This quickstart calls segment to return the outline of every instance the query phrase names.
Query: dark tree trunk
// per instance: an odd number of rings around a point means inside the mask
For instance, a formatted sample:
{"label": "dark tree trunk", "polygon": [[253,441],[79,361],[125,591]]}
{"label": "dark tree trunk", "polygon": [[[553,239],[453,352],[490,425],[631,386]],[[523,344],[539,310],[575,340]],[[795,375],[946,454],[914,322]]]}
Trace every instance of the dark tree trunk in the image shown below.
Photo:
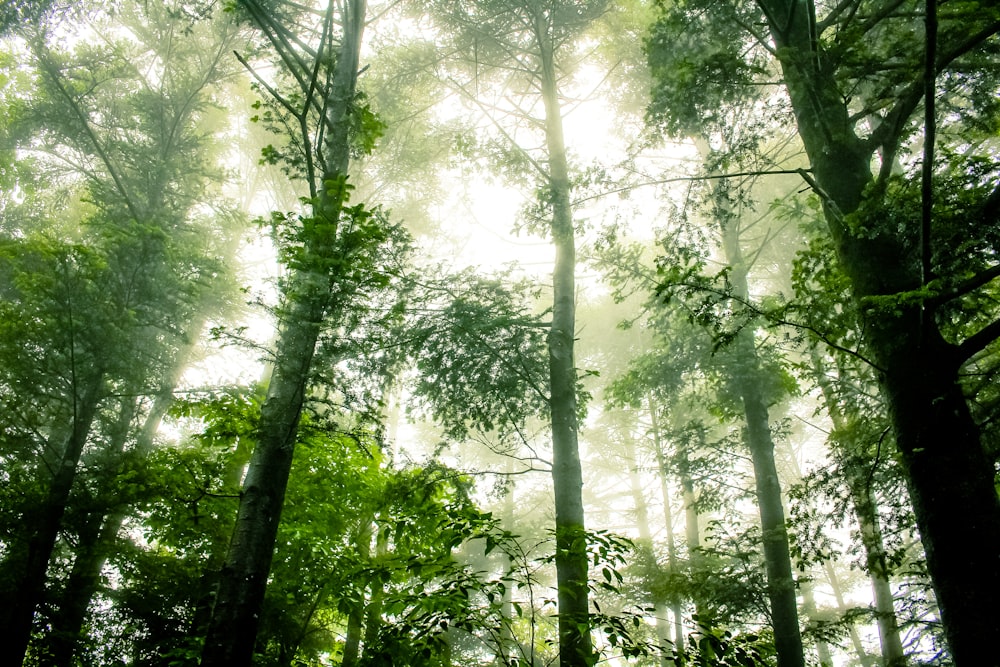
{"label": "dark tree trunk", "polygon": [[72,419],[67,432],[52,439],[63,439],[58,448],[62,453],[57,462],[42,505],[37,512],[32,512],[27,528],[29,532],[24,551],[14,549],[4,564],[4,576],[16,582],[4,601],[5,641],[0,643],[0,665],[21,665],[31,639],[35,613],[45,591],[47,569],[57,542],[62,522],[83,451],[102,398],[104,375],[97,369],[74,399]]}
{"label": "dark tree trunk", "polygon": [[343,22],[343,31],[328,109],[328,137],[323,161],[327,168],[317,189],[321,194],[312,212],[317,224],[326,230],[305,240],[303,266],[290,276],[285,298],[284,323],[278,338],[274,368],[260,418],[259,434],[243,485],[236,522],[200,661],[203,667],[243,667],[251,664],[261,611],[294,451],[297,430],[306,394],[311,365],[322,323],[330,307],[331,279],[325,270],[318,270],[331,258],[345,193],[334,192],[329,184],[339,182],[346,176],[350,152],[348,136],[351,106],[354,100],[366,5],[365,0],[349,0]]}
{"label": "dark tree trunk", "polygon": [[[90,603],[100,584],[100,573],[107,558],[110,544],[114,542],[123,517],[121,512],[117,512],[117,521],[110,526],[102,511],[88,513],[77,533],[77,540],[72,568],[57,602],[48,639],[45,663],[61,667],[70,667],[79,642],[83,639],[83,626]],[[110,434],[109,452],[116,461],[123,451],[137,406],[137,399],[123,399],[118,419]],[[111,490],[104,488],[101,497],[110,498]]]}
{"label": "dark tree trunk", "polygon": [[830,444],[839,450],[838,454],[844,461],[844,469],[861,538],[866,554],[866,563],[872,586],[883,664],[887,667],[905,667],[906,661],[896,615],[890,580],[891,573],[888,566],[875,495],[872,489],[868,466],[857,460],[851,452],[858,449],[856,442],[841,442],[842,435],[855,431],[855,426],[861,417],[857,412],[840,406],[833,387],[823,368],[823,362],[814,351],[812,358],[813,373],[821,389],[828,414],[834,427]]}
{"label": "dark tree trunk", "polygon": [[[51,633],[49,658],[55,667],[71,667],[74,655],[83,636],[83,626],[90,603],[100,587],[100,574],[113,548],[126,517],[127,507],[118,507],[105,514],[91,513],[86,522],[86,529],[80,531],[72,569],[58,603]],[[152,451],[156,433],[165,414],[174,400],[174,391],[203,328],[205,321],[204,315],[197,315],[189,328],[192,334],[186,337],[174,356],[174,361],[166,374],[136,437],[135,452],[140,459],[145,457]],[[112,433],[110,450],[116,463],[124,450],[134,416],[138,406],[136,401],[129,401],[123,406],[119,421]],[[111,498],[114,490],[106,487],[102,492],[102,497]]]}
{"label": "dark tree trunk", "polygon": [[771,437],[767,408],[760,393],[759,370],[751,332],[740,332],[735,344],[738,348],[740,373],[744,375],[739,384],[744,406],[746,422],[746,443],[751,453],[755,478],[756,496],[760,514],[767,587],[779,667],[804,667],[804,656],[798,617],[795,584],[793,577],[788,539],[782,502],[781,488],[774,457],[774,445]]}
{"label": "dark tree trunk", "polygon": [[[793,0],[763,0],[785,82],[842,267],[852,283],[853,295],[861,307],[869,353],[880,369],[880,386],[887,402],[946,636],[956,665],[969,666],[981,661],[983,637],[1000,636],[1000,566],[1000,505],[994,485],[994,472],[958,381],[959,359],[955,346],[943,340],[929,308],[865,309],[866,298],[888,296],[920,287],[920,257],[913,257],[895,230],[864,236],[854,236],[844,217],[857,212],[868,187],[874,181],[869,164],[876,147],[858,140],[850,123],[846,100],[828,68],[823,68],[810,32],[816,18],[806,5]],[[899,135],[886,139],[893,149],[900,143]]]}
{"label": "dark tree trunk", "polygon": [[[768,408],[762,389],[767,383],[762,373],[752,328],[741,328],[732,344],[732,368],[727,371],[733,376],[736,388],[742,400],[745,420],[745,443],[750,451],[754,474],[756,498],[761,522],[763,552],[772,627],[774,632],[778,667],[804,667],[804,652],[798,616],[797,597],[784,512],[782,490],[775,462],[774,443],[771,437]],[[729,275],[734,296],[744,301],[749,297],[748,270],[740,247],[739,220],[729,207],[725,180],[717,184],[715,212],[720,229],[722,247],[731,271]],[[709,154],[707,144],[699,142],[704,158]]]}

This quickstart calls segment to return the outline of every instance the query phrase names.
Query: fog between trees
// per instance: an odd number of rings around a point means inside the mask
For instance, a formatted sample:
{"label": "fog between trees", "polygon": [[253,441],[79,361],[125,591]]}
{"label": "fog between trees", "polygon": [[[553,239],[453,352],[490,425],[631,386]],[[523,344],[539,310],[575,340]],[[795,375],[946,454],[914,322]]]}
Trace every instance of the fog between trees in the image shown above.
{"label": "fog between trees", "polygon": [[638,2],[519,0],[300,3],[287,0],[109,3],[9,0],[0,7],[0,608],[1,665],[524,665],[872,666],[993,664],[988,640],[1000,634],[1000,508],[996,488],[998,305],[997,41],[1000,13],[988,3],[799,0]]}

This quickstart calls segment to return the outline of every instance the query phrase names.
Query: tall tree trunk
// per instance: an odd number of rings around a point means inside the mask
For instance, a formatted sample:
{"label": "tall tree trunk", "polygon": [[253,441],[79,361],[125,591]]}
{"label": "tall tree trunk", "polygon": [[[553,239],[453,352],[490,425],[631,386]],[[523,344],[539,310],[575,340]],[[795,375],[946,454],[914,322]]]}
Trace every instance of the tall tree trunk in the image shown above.
{"label": "tall tree trunk", "polygon": [[[84,518],[77,534],[77,543],[74,553],[73,567],[57,602],[48,639],[45,662],[58,667],[70,667],[78,644],[82,638],[83,624],[89,604],[100,585],[100,573],[107,558],[108,546],[116,537],[120,521],[114,525],[114,535],[109,536],[103,512],[92,512]],[[123,398],[118,419],[110,433],[109,452],[117,460],[123,451],[137,407],[137,398]],[[105,489],[101,495],[106,498],[109,490]]]}
{"label": "tall tree trunk", "polygon": [[[731,373],[743,404],[745,423],[745,442],[750,451],[754,474],[756,498],[760,515],[767,590],[779,667],[804,667],[804,654],[798,616],[797,599],[784,512],[782,491],[776,466],[767,405],[761,390],[764,383],[752,328],[741,328],[732,344],[733,367]],[[748,296],[747,267],[742,254],[737,218],[729,208],[723,181],[716,186],[716,214],[720,228],[722,245],[727,264],[731,268],[730,279],[734,297],[745,300]],[[699,142],[703,155],[707,155],[708,148],[706,142]]]}
{"label": "tall tree trunk", "polygon": [[767,408],[760,393],[759,370],[751,331],[740,332],[735,343],[740,360],[737,372],[743,376],[738,382],[743,401],[746,421],[746,443],[751,452],[755,481],[757,501],[760,515],[767,587],[779,667],[804,667],[804,657],[798,617],[795,584],[793,577],[788,539],[782,502],[781,488],[774,457],[774,445],[771,438]]}
{"label": "tall tree trunk", "polygon": [[857,414],[846,414],[837,400],[836,393],[823,370],[821,358],[813,351],[811,360],[814,375],[821,390],[826,408],[834,428],[831,444],[838,449],[844,466],[853,507],[866,557],[866,563],[872,587],[882,657],[885,667],[905,667],[906,661],[896,615],[888,565],[875,495],[870,485],[869,473],[848,451],[859,449],[850,442],[841,442],[841,436],[856,431],[855,424],[862,417]]}
{"label": "tall tree trunk", "polygon": [[21,665],[30,642],[35,613],[45,591],[47,569],[55,548],[72,487],[76,478],[82,453],[103,396],[104,373],[95,368],[73,399],[73,415],[67,432],[62,431],[49,440],[61,441],[56,450],[62,452],[52,476],[41,508],[31,516],[26,547],[23,551],[14,549],[4,563],[5,576],[17,582],[3,601],[5,621],[5,641],[0,643],[0,665]]}
{"label": "tall tree trunk", "polygon": [[[383,625],[382,611],[386,592],[384,585],[373,586],[366,611],[364,641],[364,646],[371,647],[376,644]],[[387,530],[377,528],[375,536],[375,552],[377,557],[385,557],[389,552],[389,535]]]}
{"label": "tall tree trunk", "polygon": [[[828,561],[824,563],[824,571],[833,592],[837,605],[838,609],[842,614],[850,609],[845,599],[842,585],[836,571],[831,563]],[[865,649],[862,641],[855,624],[852,621],[848,626],[848,634],[850,638],[859,662],[864,667],[871,667],[874,663],[873,657]]]}
{"label": "tall tree trunk", "polygon": [[242,488],[239,510],[201,658],[202,667],[246,667],[250,666],[286,488],[316,343],[330,305],[331,278],[324,268],[335,251],[336,234],[346,194],[336,184],[345,182],[350,154],[348,132],[355,93],[366,8],[365,0],[345,1],[346,15],[342,17],[343,31],[330,99],[326,100],[328,131],[323,163],[326,167],[318,186],[319,197],[312,212],[317,231],[304,241],[302,266],[292,273],[285,296],[283,325],[277,340],[274,368],[260,417],[259,435]]}
{"label": "tall tree trunk", "polygon": [[872,587],[883,664],[887,667],[904,667],[907,663],[902,643],[896,615],[881,527],[878,516],[874,495],[855,468],[850,482],[852,498],[866,555],[866,562]]}
{"label": "tall tree trunk", "polygon": [[[994,484],[994,471],[957,379],[962,361],[955,345],[943,340],[930,309],[908,305],[895,309],[861,309],[869,352],[880,369],[880,383],[889,411],[944,628],[955,665],[966,667],[980,663],[983,637],[1000,636],[1000,566],[1000,504]],[[822,58],[811,30],[816,21],[813,5],[795,0],[760,0],[769,17],[770,31],[814,178],[823,199],[826,218],[842,266],[850,280],[855,299],[862,304],[868,297],[889,296],[921,287],[920,257],[914,257],[895,230],[856,235],[844,217],[856,212],[874,179],[869,165],[876,146],[858,139],[851,126],[846,96],[840,91],[830,69],[819,66]],[[899,136],[888,138],[895,148]]]}
{"label": "tall tree trunk", "polygon": [[582,495],[582,469],[579,455],[576,383],[577,377],[574,356],[575,324],[575,236],[570,198],[570,184],[554,58],[554,47],[550,39],[550,18],[539,11],[535,17],[536,34],[541,62],[541,84],[545,113],[545,127],[552,215],[551,230],[556,253],[553,275],[553,308],[548,343],[550,370],[550,405],[553,443],[553,479],[556,520],[556,557],[558,612],[559,657],[561,667],[587,667],[595,662],[590,631],[587,546]]}
{"label": "tall tree trunk", "polygon": [[[100,574],[113,548],[126,517],[128,508],[121,506],[105,515],[98,516],[93,513],[86,519],[87,529],[80,532],[73,565],[60,599],[50,634],[49,661],[57,667],[71,667],[74,655],[83,636],[83,626],[90,603],[100,587]],[[163,379],[136,437],[135,454],[142,460],[152,451],[156,433],[164,416],[174,400],[174,391],[199,338],[205,322],[204,315],[197,315],[190,327],[191,335],[187,336],[174,356],[174,361]],[[121,415],[112,435],[109,449],[117,462],[125,447],[132,419],[138,406],[135,400],[124,403]],[[108,498],[113,489],[105,489],[101,494]]]}
{"label": "tall tree trunk", "polygon": [[[504,587],[501,600],[499,633],[497,639],[499,656],[503,665],[509,665],[517,647],[515,641],[512,625],[515,617],[513,602],[513,593],[515,586],[515,581],[513,575],[508,579],[504,579]],[[502,506],[502,529],[513,533],[515,529],[515,486],[512,482],[512,474],[514,470],[514,461],[508,456],[505,460],[507,487]],[[513,571],[515,564],[506,548],[501,551],[503,572],[505,576]]]}
{"label": "tall tree trunk", "polygon": [[[657,462],[658,478],[663,505],[664,523],[666,531],[668,560],[668,564],[671,574],[675,576],[680,572],[674,528],[671,495],[669,491],[668,468],[662,441],[656,403],[651,396],[647,396],[647,402],[650,415],[652,440]],[[670,606],[673,618],[673,640],[675,657],[684,651],[684,628],[680,598],[676,595]],[[658,610],[656,618],[659,639],[669,639],[670,632],[665,628],[660,628],[661,615],[665,617],[665,610]],[[665,654],[660,661],[667,660]]]}
{"label": "tall tree trunk", "polygon": [[[641,548],[648,549],[651,558],[655,559],[649,516],[648,506],[639,473],[636,448],[630,432],[626,432],[623,439],[625,455],[629,470],[630,488],[636,515],[636,524]],[[660,662],[662,667],[666,667],[671,664],[671,656],[673,652],[669,649],[671,642],[670,621],[667,604],[658,598],[654,603],[654,612],[656,632],[660,651]],[[669,567],[671,572],[676,572],[676,554],[669,497],[664,483],[661,487],[664,493],[664,514],[666,521]],[[675,616],[674,620],[679,622],[679,617]]]}
{"label": "tall tree trunk", "polygon": [[[366,606],[363,592],[358,602],[349,614],[341,663],[341,667],[355,667],[359,661],[362,637],[365,629],[365,616]],[[372,532],[377,529],[374,523],[374,517],[369,515],[365,520],[360,528],[355,540],[358,552],[363,562],[368,561],[371,555]]]}
{"label": "tall tree trunk", "polygon": [[[803,598],[803,603],[802,610],[806,618],[814,618],[817,610],[813,590],[813,585],[811,580],[804,580],[800,582]],[[829,646],[826,640],[819,636],[816,640],[816,647],[817,657],[820,667],[833,667],[833,662]]]}

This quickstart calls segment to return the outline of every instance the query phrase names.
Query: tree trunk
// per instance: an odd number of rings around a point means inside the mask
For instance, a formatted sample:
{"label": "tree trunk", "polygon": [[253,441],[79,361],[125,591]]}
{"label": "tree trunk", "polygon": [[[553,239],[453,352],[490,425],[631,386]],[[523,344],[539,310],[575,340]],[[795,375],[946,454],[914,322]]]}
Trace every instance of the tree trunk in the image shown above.
{"label": "tree trunk", "polygon": [[[731,344],[731,366],[726,372],[730,374],[743,405],[745,428],[743,439],[751,455],[755,484],[755,493],[761,523],[763,555],[772,628],[774,633],[778,667],[804,667],[805,662],[787,530],[785,524],[782,490],[775,462],[774,445],[770,431],[768,407],[760,389],[764,384],[752,328],[740,328]],[[749,294],[747,277],[748,269],[743,258],[739,234],[739,222],[727,199],[726,181],[718,181],[715,192],[714,214],[719,228],[721,245],[730,270],[729,279],[735,299],[746,300]],[[712,150],[705,139],[698,137],[694,142],[705,160]]]}
{"label": "tree trunk", "polygon": [[804,657],[798,618],[795,584],[793,576],[779,479],[774,458],[774,447],[770,432],[767,408],[759,391],[760,384],[754,377],[759,371],[751,332],[741,332],[735,345],[739,346],[739,373],[746,375],[739,381],[746,420],[746,442],[751,452],[756,488],[756,496],[760,514],[767,585],[779,667],[804,667]]}
{"label": "tree trunk", "polygon": [[[365,629],[365,616],[366,606],[363,591],[356,607],[351,610],[348,616],[348,623],[345,636],[341,667],[355,667],[359,661],[362,637]],[[374,517],[369,515],[365,520],[360,528],[355,540],[358,553],[364,563],[369,561],[371,556],[371,543],[373,530],[378,530],[374,522]]]}
{"label": "tree trunk", "polygon": [[60,434],[49,440],[65,439],[57,451],[62,451],[40,510],[32,513],[25,551],[14,550],[4,564],[5,575],[11,576],[16,583],[4,603],[5,629],[5,641],[0,643],[0,665],[20,665],[24,659],[31,637],[35,612],[44,594],[48,565],[54,551],[72,487],[76,477],[80,460],[103,394],[104,373],[96,369],[77,395],[73,396],[73,414],[68,434]]}
{"label": "tree trunk", "polygon": [[[844,597],[843,588],[832,564],[828,561],[824,563],[824,571],[833,592],[837,604],[838,610],[842,613],[846,612],[849,607]],[[865,649],[858,632],[855,623],[851,622],[848,626],[848,633],[855,651],[858,657],[858,662],[864,667],[871,667],[874,663],[873,657]]]}
{"label": "tree trunk", "polygon": [[[516,649],[515,639],[512,625],[515,619],[515,613],[513,603],[513,594],[515,586],[515,578],[511,575],[510,578],[505,578],[500,610],[500,626],[497,641],[498,653],[503,665],[509,665]],[[515,502],[514,497],[515,487],[511,480],[511,475],[514,469],[513,460],[508,456],[505,461],[507,474],[506,479],[508,483],[502,506],[502,530],[515,532]],[[505,576],[513,571],[515,564],[507,549],[502,549],[501,554],[503,571]]]}
{"label": "tree trunk", "polygon": [[[88,516],[88,530],[80,530],[73,566],[61,596],[50,634],[49,661],[57,667],[71,667],[79,643],[83,638],[83,626],[90,603],[100,587],[100,574],[114,545],[126,516],[126,507],[120,507],[104,516]],[[152,451],[156,433],[164,416],[174,400],[174,391],[205,324],[205,315],[198,315],[189,327],[192,334],[186,337],[175,355],[174,361],[162,382],[136,438],[135,449],[139,458],[144,458]],[[123,407],[119,422],[112,435],[109,450],[116,454],[116,459],[124,450],[132,419],[138,406],[136,401],[128,401]],[[107,498],[113,489],[106,489],[101,493]]]}
{"label": "tree trunk", "polygon": [[[760,515],[767,590],[779,667],[804,667],[804,654],[798,615],[796,591],[784,513],[782,492],[774,455],[774,444],[771,436],[768,409],[761,388],[764,384],[752,328],[741,328],[732,344],[733,367],[727,372],[731,373],[743,404],[745,423],[745,442],[751,454],[755,481],[756,498]],[[730,211],[724,197],[725,182],[720,182],[717,186],[716,213],[720,227],[722,246],[731,273],[729,277],[735,298],[744,300],[748,298],[747,268],[741,250],[737,217]],[[707,145],[702,141],[700,147],[703,155],[707,155]]]}
{"label": "tree trunk", "polygon": [[558,612],[559,658],[561,667],[587,667],[595,663],[590,632],[587,546],[582,495],[582,470],[579,456],[576,384],[577,378],[574,357],[575,323],[575,237],[570,199],[570,185],[554,59],[554,49],[549,36],[549,18],[540,12],[536,17],[536,34],[541,62],[541,84],[545,113],[545,127],[552,215],[551,230],[556,253],[553,275],[553,310],[548,342],[550,369],[550,405],[553,443],[553,479],[556,519],[556,556]]}
{"label": "tree trunk", "polygon": [[338,55],[327,119],[329,129],[324,153],[326,169],[318,186],[320,196],[312,211],[316,226],[324,228],[304,241],[302,266],[291,275],[285,296],[284,323],[278,337],[274,369],[261,413],[259,435],[243,485],[237,519],[200,661],[203,667],[246,667],[250,666],[286,488],[316,343],[331,300],[331,278],[326,270],[320,272],[309,264],[323,267],[332,255],[345,194],[330,186],[345,179],[350,155],[348,135],[351,109],[354,100],[366,6],[365,0],[350,0],[345,3],[347,15],[342,17],[343,33]]}
{"label": "tree trunk", "polygon": [[[971,666],[981,661],[983,637],[1000,636],[1000,566],[1000,504],[994,484],[994,467],[982,448],[979,429],[972,419],[958,381],[959,359],[954,346],[942,338],[931,313],[915,306],[896,309],[861,309],[871,357],[880,369],[880,387],[887,402],[945,632],[956,666]],[[851,281],[854,298],[863,306],[867,297],[890,296],[920,287],[919,258],[912,257],[895,230],[862,236],[854,235],[844,217],[857,211],[873,178],[870,163],[875,146],[864,144],[851,129],[846,96],[839,90],[829,68],[822,68],[811,30],[816,18],[810,5],[791,0],[762,0],[799,130],[825,209],[826,218],[842,266]]]}
{"label": "tree trunk", "polygon": [[[92,512],[86,517],[78,531],[73,566],[56,606],[57,610],[53,615],[52,626],[49,632],[45,663],[61,667],[70,667],[78,644],[82,638],[83,623],[91,601],[99,587],[101,570],[107,558],[108,546],[116,537],[123,515],[120,511],[111,535],[103,513]],[[116,460],[123,451],[137,406],[137,400],[133,398],[123,398],[119,417],[110,434],[109,451]],[[109,489],[103,489],[102,497],[108,497]]]}
{"label": "tree trunk", "polygon": [[874,495],[859,477],[858,471],[854,470],[853,478],[850,482],[853,502],[862,540],[866,554],[866,562],[872,587],[883,664],[887,667],[904,667],[907,663],[902,644],[894,606],[894,597],[890,583],[882,532],[877,512]]}
{"label": "tree trunk", "polygon": [[836,394],[822,367],[822,361],[814,351],[811,360],[813,373],[821,390],[826,408],[834,428],[831,445],[840,451],[839,456],[843,461],[855,516],[866,555],[866,563],[872,586],[882,657],[885,667],[904,667],[906,663],[896,616],[882,533],[875,496],[870,486],[869,471],[850,455],[849,450],[858,450],[856,443],[840,442],[840,435],[855,431],[853,422],[863,418],[852,410],[847,415],[837,400]]}
{"label": "tree trunk", "polygon": [[[648,549],[651,557],[655,558],[647,503],[639,473],[636,449],[630,433],[626,433],[623,438],[625,455],[628,466],[631,492],[636,515],[636,526],[639,536],[639,545]],[[667,604],[662,600],[653,600],[656,632],[660,653],[660,667],[668,667],[671,663],[671,656],[673,652],[670,648],[672,644]],[[668,560],[670,571],[675,573],[677,565],[669,498],[666,485],[661,475],[657,475],[661,480],[661,488],[664,493],[664,513],[667,532]],[[680,618],[676,614],[673,619],[679,624]]]}
{"label": "tree trunk", "polygon": [[[668,565],[671,573],[675,576],[680,572],[673,522],[673,516],[668,478],[668,468],[662,442],[656,403],[650,395],[647,399],[651,422],[651,432],[657,463],[659,485],[663,502],[663,510],[667,541]],[[673,641],[675,658],[674,662],[678,662],[676,656],[682,654],[685,646],[682,607],[680,598],[676,596],[670,607],[673,618]],[[658,610],[656,614],[658,638],[669,640],[670,631],[660,627],[661,614],[665,618],[665,610]],[[667,659],[665,653],[660,659],[664,663]],[[694,522],[697,526],[697,516]]]}
{"label": "tree trunk", "polygon": [[[803,604],[802,611],[806,618],[814,618],[817,610],[813,590],[813,585],[811,580],[805,580],[800,583],[803,597]],[[833,662],[830,651],[829,644],[821,637],[816,638],[816,647],[817,657],[820,667],[833,667]]]}

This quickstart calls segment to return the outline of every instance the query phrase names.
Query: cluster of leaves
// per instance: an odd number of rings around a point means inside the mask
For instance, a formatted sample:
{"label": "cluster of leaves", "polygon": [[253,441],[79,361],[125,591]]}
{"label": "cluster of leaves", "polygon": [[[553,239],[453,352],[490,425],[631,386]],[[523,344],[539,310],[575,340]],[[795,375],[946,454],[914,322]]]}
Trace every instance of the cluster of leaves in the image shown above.
{"label": "cluster of leaves", "polygon": [[[756,10],[742,3],[731,3],[723,7],[690,0],[686,2],[657,2],[658,16],[645,39],[644,46],[655,83],[647,113],[647,121],[672,136],[696,135],[704,127],[722,126],[726,109],[739,99],[745,99],[755,79],[766,72],[764,65],[746,56],[753,46],[746,41],[743,25],[757,22]],[[729,20],[718,21],[719,11],[724,12]]]}
{"label": "cluster of leaves", "polygon": [[420,316],[411,328],[416,350],[416,367],[419,372],[415,392],[450,437],[462,441],[470,431],[517,431],[531,417],[542,415],[548,406],[545,326],[540,316],[530,312],[530,289],[525,283],[508,285],[503,278],[486,279],[465,275],[461,289],[447,288],[443,306]]}

